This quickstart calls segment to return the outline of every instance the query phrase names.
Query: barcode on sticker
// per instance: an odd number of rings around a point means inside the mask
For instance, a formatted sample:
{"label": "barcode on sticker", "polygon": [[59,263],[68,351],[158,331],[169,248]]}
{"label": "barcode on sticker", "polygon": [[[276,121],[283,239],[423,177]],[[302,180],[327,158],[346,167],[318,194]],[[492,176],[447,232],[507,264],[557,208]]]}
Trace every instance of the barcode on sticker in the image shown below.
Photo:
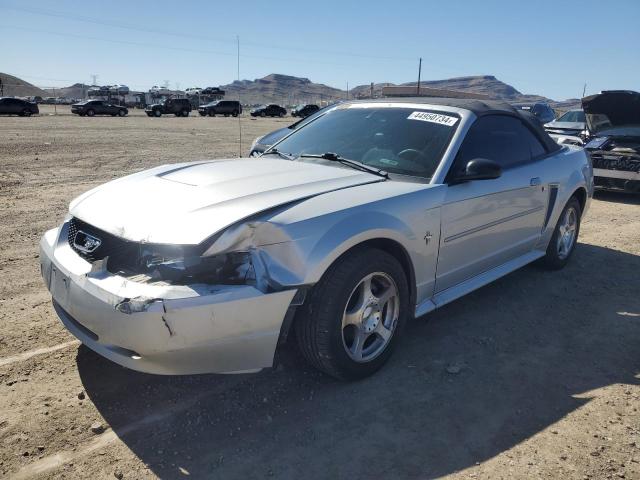
{"label": "barcode on sticker", "polygon": [[421,111],[415,111],[409,115],[408,119],[424,121],[449,126],[455,125],[458,119],[457,117],[450,116],[442,114],[433,113]]}

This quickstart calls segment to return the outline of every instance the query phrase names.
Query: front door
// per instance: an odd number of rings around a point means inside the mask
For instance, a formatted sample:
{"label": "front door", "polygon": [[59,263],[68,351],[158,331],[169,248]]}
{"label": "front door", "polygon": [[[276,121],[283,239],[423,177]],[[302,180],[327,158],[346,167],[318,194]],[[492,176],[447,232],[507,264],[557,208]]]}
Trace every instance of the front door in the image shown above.
{"label": "front door", "polygon": [[461,147],[453,169],[463,168],[469,160],[476,158],[487,158],[497,161],[504,170],[498,179],[472,181],[449,185],[441,212],[441,226],[440,247],[436,278],[436,293],[440,292],[531,251],[540,237],[544,221],[548,195],[538,160],[546,154],[543,146],[517,117],[495,115],[480,118],[474,123]]}

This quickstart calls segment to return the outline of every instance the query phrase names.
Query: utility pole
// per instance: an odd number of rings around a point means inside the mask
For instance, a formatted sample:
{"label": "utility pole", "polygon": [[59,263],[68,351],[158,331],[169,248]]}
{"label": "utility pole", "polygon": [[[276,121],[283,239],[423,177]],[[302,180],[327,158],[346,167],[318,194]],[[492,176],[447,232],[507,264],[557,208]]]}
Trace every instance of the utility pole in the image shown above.
{"label": "utility pole", "polygon": [[420,56],[419,61],[418,77],[417,88],[417,96],[420,96],[421,71],[422,59]]}
{"label": "utility pole", "polygon": [[[237,69],[238,91],[238,101],[241,106],[240,95],[240,87],[241,89],[240,82],[240,44],[239,35],[237,35]],[[242,157],[242,135],[241,120],[241,116],[242,115],[238,114],[239,141],[239,157]]]}
{"label": "utility pole", "polygon": [[374,84],[375,83],[371,82],[370,87],[370,96],[372,100],[374,97]]}
{"label": "utility pole", "polygon": [[582,98],[586,97],[585,96],[587,83],[585,82],[583,87]]}
{"label": "utility pole", "polygon": [[92,86],[97,86],[97,81],[98,75],[96,74],[91,74],[90,76],[92,79]]}
{"label": "utility pole", "polygon": [[349,84],[347,80],[346,85],[346,99],[348,102],[349,98]]}

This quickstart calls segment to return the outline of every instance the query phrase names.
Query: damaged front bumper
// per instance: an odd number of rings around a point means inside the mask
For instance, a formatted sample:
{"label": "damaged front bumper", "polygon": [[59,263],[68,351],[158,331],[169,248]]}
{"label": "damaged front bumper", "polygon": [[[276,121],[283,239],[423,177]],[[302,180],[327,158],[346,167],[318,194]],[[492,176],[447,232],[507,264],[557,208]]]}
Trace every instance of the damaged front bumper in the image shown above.
{"label": "damaged front bumper", "polygon": [[159,285],[136,283],[91,264],[75,253],[67,243],[67,223],[60,227],[46,232],[40,243],[40,259],[42,276],[52,296],[56,312],[67,329],[88,347],[116,363],[135,370],[159,374],[235,373],[256,371],[273,365],[274,356],[284,319],[290,314],[297,289],[291,289],[270,293],[264,293],[249,285]]}

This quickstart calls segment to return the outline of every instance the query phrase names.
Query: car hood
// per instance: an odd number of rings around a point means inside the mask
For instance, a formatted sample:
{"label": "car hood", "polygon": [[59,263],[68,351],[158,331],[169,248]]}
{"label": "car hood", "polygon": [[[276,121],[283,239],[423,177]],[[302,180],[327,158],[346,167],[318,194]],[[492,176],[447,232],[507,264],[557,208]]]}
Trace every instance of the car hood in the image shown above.
{"label": "car hood", "polygon": [[585,126],[585,122],[567,122],[553,121],[545,124],[545,128],[559,129],[568,130],[584,130]]}
{"label": "car hood", "polygon": [[170,244],[198,244],[212,235],[237,222],[269,209],[332,191],[384,180],[371,174],[338,167],[279,159],[260,158],[256,159],[235,159],[195,162],[164,166],[142,172],[107,183],[87,192],[71,202],[69,210],[71,215],[109,233],[131,241]]}
{"label": "car hood", "polygon": [[588,126],[591,133],[597,134],[606,130],[616,129],[622,127],[640,126],[640,93],[632,91],[606,91],[599,94],[586,97],[582,99],[582,106],[586,116]]}

